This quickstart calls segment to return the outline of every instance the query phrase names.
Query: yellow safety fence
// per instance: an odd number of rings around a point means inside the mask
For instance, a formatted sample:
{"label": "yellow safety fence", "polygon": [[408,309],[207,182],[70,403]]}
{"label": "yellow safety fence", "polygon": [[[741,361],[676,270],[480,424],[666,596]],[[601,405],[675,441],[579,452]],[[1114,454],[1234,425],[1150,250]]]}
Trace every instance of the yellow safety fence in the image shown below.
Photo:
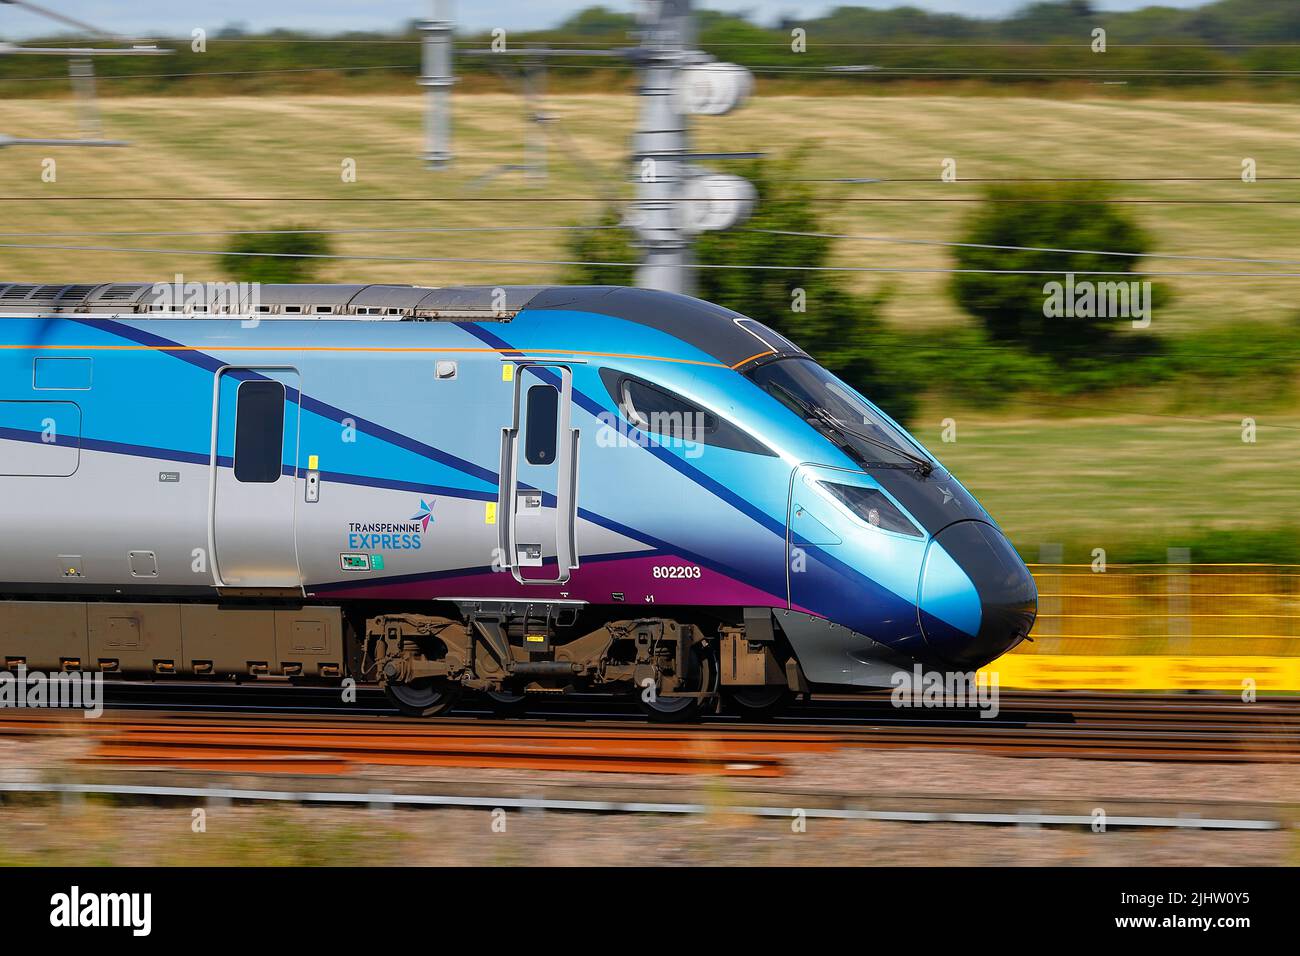
{"label": "yellow safety fence", "polygon": [[1089,565],[1030,565],[1039,589],[1039,613],[1030,640],[984,669],[996,673],[1001,687],[1032,689],[1159,690],[1300,691],[1300,566],[1254,565],[1112,565],[1100,572]]}
{"label": "yellow safety fence", "polygon": [[1027,655],[1010,653],[981,669],[981,679],[987,680],[994,674],[999,687],[1032,690],[1096,690],[1100,691],[1199,690],[1266,693],[1300,691],[1300,658],[1253,656],[1180,657],[1165,655],[1104,656],[1100,655]]}

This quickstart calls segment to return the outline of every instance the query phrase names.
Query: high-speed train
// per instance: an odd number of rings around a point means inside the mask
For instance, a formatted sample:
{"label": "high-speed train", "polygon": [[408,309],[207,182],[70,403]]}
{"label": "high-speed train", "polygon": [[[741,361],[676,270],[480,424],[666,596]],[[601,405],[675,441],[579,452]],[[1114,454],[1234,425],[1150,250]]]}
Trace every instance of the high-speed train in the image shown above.
{"label": "high-speed train", "polygon": [[1033,578],[992,519],[948,471],[897,423],[790,341],[758,321],[692,297],[621,287],[417,287],[393,285],[261,285],[235,301],[196,283],[183,298],[149,282],[70,285],[0,284],[0,652],[8,669],[102,671],[127,678],[379,683],[404,713],[442,714],[464,690],[482,692],[505,710],[539,694],[630,693],[653,718],[680,719],[720,703],[750,717],[775,710],[793,695],[888,687],[899,669],[974,670],[1026,638],[1037,610]]}

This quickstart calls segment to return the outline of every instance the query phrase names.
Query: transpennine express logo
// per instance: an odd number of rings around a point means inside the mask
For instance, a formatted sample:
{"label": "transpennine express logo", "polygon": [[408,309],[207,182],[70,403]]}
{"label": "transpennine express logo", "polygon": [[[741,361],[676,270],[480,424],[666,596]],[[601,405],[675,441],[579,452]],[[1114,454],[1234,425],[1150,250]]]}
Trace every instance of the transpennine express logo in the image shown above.
{"label": "transpennine express logo", "polygon": [[422,499],[420,501],[420,508],[416,514],[412,516],[410,520],[417,520],[421,522],[422,531],[427,532],[429,523],[433,520],[432,515],[432,507]]}
{"label": "transpennine express logo", "polygon": [[389,551],[421,549],[424,535],[433,521],[433,507],[436,503],[436,498],[429,501],[420,498],[418,511],[405,522],[348,522],[348,551]]}

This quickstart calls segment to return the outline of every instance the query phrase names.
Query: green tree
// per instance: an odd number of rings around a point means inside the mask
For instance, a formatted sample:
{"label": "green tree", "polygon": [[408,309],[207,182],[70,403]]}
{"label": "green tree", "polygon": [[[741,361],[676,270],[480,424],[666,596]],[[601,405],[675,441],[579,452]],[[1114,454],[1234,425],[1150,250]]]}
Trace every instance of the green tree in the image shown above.
{"label": "green tree", "polygon": [[233,236],[227,246],[226,252],[219,257],[220,269],[239,282],[294,283],[311,281],[319,271],[322,261],[319,257],[330,255],[332,247],[328,237],[318,232],[306,231],[306,227],[298,225],[281,226],[276,232]]}
{"label": "green tree", "polygon": [[618,39],[624,38],[637,27],[635,15],[613,11],[601,5],[586,8],[573,14],[556,27],[554,33],[589,37],[602,36]]}
{"label": "green tree", "polygon": [[[903,420],[914,411],[916,394],[900,365],[907,359],[897,334],[885,327],[880,318],[889,291],[883,289],[865,297],[849,290],[840,274],[817,270],[830,264],[833,240],[814,234],[828,231],[809,185],[795,182],[799,157],[783,161],[750,163],[738,172],[755,184],[759,199],[752,219],[734,229],[704,234],[695,244],[696,263],[726,267],[696,269],[696,295],[765,323],[807,350],[814,358],[894,416]],[[604,228],[576,233],[569,247],[570,257],[588,264],[570,267],[566,280],[575,283],[632,285],[635,267],[598,264],[636,262],[639,257],[633,234],[618,225],[618,214],[609,211],[596,223]]]}
{"label": "green tree", "polygon": [[[1093,315],[1060,315],[1045,306],[1051,294],[1049,283],[1064,283],[1071,272],[1076,281],[1129,283],[1139,255],[1149,252],[1151,240],[1123,207],[1105,202],[1110,194],[1098,183],[1057,183],[992,187],[966,221],[959,240],[969,244],[955,249],[955,267],[963,271],[953,276],[950,289],[958,305],[980,320],[991,337],[1062,359],[1079,357],[1101,342],[1111,342],[1125,317]],[[1164,289],[1151,286],[1152,301],[1158,306],[1169,298]],[[1140,336],[1128,337],[1135,345]],[[1096,275],[1108,271],[1120,275]]]}

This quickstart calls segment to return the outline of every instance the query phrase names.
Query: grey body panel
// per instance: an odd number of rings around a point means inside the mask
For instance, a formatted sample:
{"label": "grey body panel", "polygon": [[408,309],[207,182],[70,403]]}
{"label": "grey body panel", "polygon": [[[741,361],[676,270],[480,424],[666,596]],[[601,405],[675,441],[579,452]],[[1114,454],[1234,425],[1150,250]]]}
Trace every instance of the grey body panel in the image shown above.
{"label": "grey body panel", "polygon": [[[214,585],[209,549],[209,463],[167,462],[82,448],[76,473],[68,478],[0,477],[0,527],[4,532],[5,546],[0,547],[0,581],[57,585],[58,590],[78,591],[86,584],[200,587]],[[130,552],[153,552],[158,576],[145,581],[131,574]],[[0,457],[26,444],[0,439]],[[159,481],[163,470],[177,480]],[[66,572],[75,563],[80,574],[69,576]],[[76,559],[61,562],[59,555]]]}
{"label": "grey body panel", "polygon": [[892,676],[901,670],[910,673],[914,660],[870,638],[824,619],[794,610],[775,609],[773,614],[795,653],[807,679],[812,683],[870,688],[888,688],[893,686]]}

